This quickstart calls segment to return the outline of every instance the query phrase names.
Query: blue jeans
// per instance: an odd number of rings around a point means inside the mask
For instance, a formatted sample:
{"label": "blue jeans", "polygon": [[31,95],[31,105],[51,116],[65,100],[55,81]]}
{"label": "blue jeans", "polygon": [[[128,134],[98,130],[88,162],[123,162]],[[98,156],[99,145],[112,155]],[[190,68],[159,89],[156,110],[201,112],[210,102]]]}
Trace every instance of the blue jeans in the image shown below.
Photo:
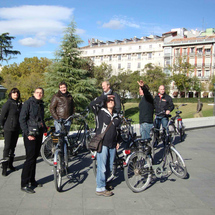
{"label": "blue jeans", "polygon": [[[57,122],[59,121],[55,120],[54,119],[55,132],[60,132],[61,128],[61,124]],[[67,123],[65,125],[66,128],[68,132],[69,132],[71,125],[71,121],[67,121]]]}
{"label": "blue jeans", "polygon": [[96,179],[97,185],[96,190],[97,192],[101,192],[106,190],[105,185],[106,187],[106,181],[112,171],[113,165],[113,164],[115,157],[116,150],[115,148],[111,149],[105,146],[102,146],[102,151],[99,153],[97,153],[97,174]]}
{"label": "blue jeans", "polygon": [[167,133],[168,131],[168,126],[167,126],[169,121],[167,117],[160,118],[158,116],[156,119],[156,128],[158,128],[159,129],[162,123],[162,127],[166,129]]}
{"label": "blue jeans", "polygon": [[144,139],[150,139],[151,138],[150,133],[151,129],[153,126],[153,124],[151,123],[141,123],[140,126],[140,130],[141,138]]}

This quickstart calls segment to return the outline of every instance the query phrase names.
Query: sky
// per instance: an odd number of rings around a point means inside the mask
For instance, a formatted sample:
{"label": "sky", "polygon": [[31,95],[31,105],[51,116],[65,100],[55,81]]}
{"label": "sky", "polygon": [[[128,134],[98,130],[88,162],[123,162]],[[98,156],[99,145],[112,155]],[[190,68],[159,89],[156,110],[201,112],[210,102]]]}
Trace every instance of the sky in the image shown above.
{"label": "sky", "polygon": [[80,47],[88,45],[88,40],[92,38],[98,39],[105,42],[108,40],[113,41],[117,39],[122,40],[128,38],[148,36],[152,34],[160,36],[164,33],[176,28],[180,28],[204,30],[207,28],[215,28],[215,15],[214,11],[215,7],[215,0],[180,0],[182,1],[158,0],[149,1],[139,0],[132,1],[124,0],[95,1],[83,0],[18,0],[0,0],[0,35],[7,32],[16,39],[12,40],[13,49],[21,52],[21,55],[17,55],[16,58],[1,64],[6,65],[14,63],[21,63],[26,58],[30,58],[35,56],[39,58],[46,57],[53,60],[55,51],[59,50],[65,28],[74,20],[76,24],[76,33],[83,41]]}

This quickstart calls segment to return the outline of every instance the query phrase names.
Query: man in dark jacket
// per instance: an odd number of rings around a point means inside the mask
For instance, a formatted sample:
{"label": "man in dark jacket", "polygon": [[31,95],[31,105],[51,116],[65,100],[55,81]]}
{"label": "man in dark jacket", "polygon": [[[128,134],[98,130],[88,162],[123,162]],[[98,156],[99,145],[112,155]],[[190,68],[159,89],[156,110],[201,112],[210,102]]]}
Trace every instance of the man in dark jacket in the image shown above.
{"label": "man in dark jacket", "polygon": [[161,123],[162,125],[162,127],[168,129],[167,124],[168,126],[168,119],[167,114],[168,116],[173,109],[174,109],[174,105],[171,97],[165,93],[165,89],[164,85],[160,85],[158,90],[159,92],[155,97],[154,99],[155,115],[157,115],[156,118],[156,122],[157,128],[160,128]]}
{"label": "man in dark jacket", "polygon": [[36,161],[40,151],[43,136],[43,132],[47,130],[44,121],[44,108],[43,101],[41,100],[44,94],[44,90],[41,88],[36,88],[34,95],[27,100],[24,104],[21,111],[19,119],[21,129],[22,129],[24,141],[24,144],[26,152],[26,160],[24,163],[22,172],[21,177],[21,190],[27,193],[31,194],[35,192],[32,187],[43,186],[35,180],[36,166]]}
{"label": "man in dark jacket", "polygon": [[[59,132],[61,128],[61,126],[58,122],[58,120],[62,119],[66,119],[71,115],[74,113],[74,104],[72,95],[67,91],[67,84],[64,82],[60,82],[59,85],[59,90],[52,98],[50,106],[50,110],[51,114],[55,121],[54,122],[56,132]],[[68,131],[70,130],[71,122],[72,121],[67,121],[66,125],[65,125]]]}
{"label": "man in dark jacket", "polygon": [[149,88],[147,84],[146,86],[142,80],[139,81],[141,82],[137,82],[139,85],[139,93],[142,98],[139,104],[139,118],[140,128],[140,132],[142,139],[149,139],[150,137],[150,132],[153,125],[153,119],[154,109],[153,102],[153,98],[150,92],[149,93]]}
{"label": "man in dark jacket", "polygon": [[106,81],[102,82],[102,87],[103,91],[102,95],[114,95],[115,101],[114,113],[115,113],[119,114],[121,110],[121,105],[120,96],[110,88],[110,84],[109,81]]}

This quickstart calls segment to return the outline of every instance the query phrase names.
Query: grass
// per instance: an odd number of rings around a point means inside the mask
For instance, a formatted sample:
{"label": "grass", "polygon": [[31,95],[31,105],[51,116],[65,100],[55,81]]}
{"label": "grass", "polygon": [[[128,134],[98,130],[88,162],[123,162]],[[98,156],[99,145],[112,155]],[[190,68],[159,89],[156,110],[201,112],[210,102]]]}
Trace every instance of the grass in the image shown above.
{"label": "grass", "polygon": [[[137,102],[133,103],[125,103],[125,116],[132,119],[134,122],[135,123],[139,123],[139,103],[135,103]],[[182,116],[183,119],[190,118],[194,118],[194,114],[196,113],[197,107],[197,103],[185,103],[188,105],[180,107],[180,109],[182,112],[181,116]],[[203,117],[213,116],[213,105],[208,105],[211,104],[212,104],[212,102],[210,103],[203,103],[202,111]],[[175,107],[180,105],[182,103],[174,103]],[[175,114],[175,108],[171,114],[174,116]]]}

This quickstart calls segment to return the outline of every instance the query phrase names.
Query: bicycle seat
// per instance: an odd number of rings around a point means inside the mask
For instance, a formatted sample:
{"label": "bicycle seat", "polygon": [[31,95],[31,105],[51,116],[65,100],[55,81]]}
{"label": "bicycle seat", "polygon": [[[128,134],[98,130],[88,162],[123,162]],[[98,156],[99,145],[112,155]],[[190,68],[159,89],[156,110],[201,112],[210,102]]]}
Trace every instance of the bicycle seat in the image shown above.
{"label": "bicycle seat", "polygon": [[176,114],[181,114],[183,112],[181,111],[176,111]]}

